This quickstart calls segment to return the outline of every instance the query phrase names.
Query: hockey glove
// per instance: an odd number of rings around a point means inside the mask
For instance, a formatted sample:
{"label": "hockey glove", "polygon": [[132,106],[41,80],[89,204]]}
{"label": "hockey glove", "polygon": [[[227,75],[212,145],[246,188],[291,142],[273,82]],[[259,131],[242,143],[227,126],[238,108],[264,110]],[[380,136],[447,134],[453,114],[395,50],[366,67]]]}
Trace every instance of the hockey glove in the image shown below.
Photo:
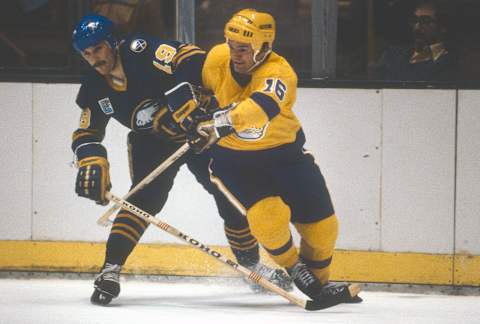
{"label": "hockey glove", "polygon": [[217,100],[212,91],[209,89],[198,86],[192,86],[196,98],[199,103],[200,110],[204,113],[214,112],[220,108]]}
{"label": "hockey glove", "polygon": [[218,108],[218,102],[211,92],[206,89],[193,86],[187,82],[183,82],[165,93],[168,103],[168,107],[174,120],[185,130],[191,129],[195,118],[199,116],[202,116]]}
{"label": "hockey glove", "polygon": [[188,143],[195,153],[199,154],[209,148],[221,138],[234,133],[234,129],[228,114],[229,110],[221,110],[209,115],[199,116],[194,119],[191,127],[187,134]]}
{"label": "hockey glove", "polygon": [[[108,204],[108,201],[105,196],[107,191],[111,189],[111,185],[109,173],[109,164],[106,155],[106,151],[102,145],[95,143],[89,143],[77,149],[78,165],[79,169],[78,170],[75,187],[75,191],[79,196],[88,198],[95,201],[97,204],[104,205]],[[89,155],[85,156],[86,151],[97,151],[98,155]]]}
{"label": "hockey glove", "polygon": [[178,143],[184,143],[186,140],[186,136],[185,132],[174,120],[171,114],[167,107],[163,107],[158,110],[153,117],[153,125],[152,132],[154,136],[160,139],[164,139]]}

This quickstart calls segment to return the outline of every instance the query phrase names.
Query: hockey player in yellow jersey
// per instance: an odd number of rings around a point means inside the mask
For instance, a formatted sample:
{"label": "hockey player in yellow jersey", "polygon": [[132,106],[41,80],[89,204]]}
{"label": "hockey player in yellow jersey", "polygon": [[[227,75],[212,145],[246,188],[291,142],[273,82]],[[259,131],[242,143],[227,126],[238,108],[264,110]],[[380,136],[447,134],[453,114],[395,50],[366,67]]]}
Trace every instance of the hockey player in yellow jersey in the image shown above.
{"label": "hockey player in yellow jersey", "polygon": [[[275,36],[275,22],[271,14],[245,9],[233,15],[226,25],[224,30],[226,43],[215,46],[209,53],[202,69],[203,86],[213,91],[220,106],[225,108],[207,117],[197,118],[190,132],[190,145],[199,152],[208,149],[212,158],[210,166],[211,179],[238,209],[246,216],[253,234],[277,264],[285,268],[301,291],[316,301],[332,305],[345,302],[360,302],[358,285],[329,283],[330,267],[338,231],[338,223],[325,181],[311,154],[303,148],[305,138],[299,121],[293,112],[297,87],[297,77],[293,69],[284,58],[271,50]],[[291,222],[301,236],[300,252],[295,248],[289,226]]]}

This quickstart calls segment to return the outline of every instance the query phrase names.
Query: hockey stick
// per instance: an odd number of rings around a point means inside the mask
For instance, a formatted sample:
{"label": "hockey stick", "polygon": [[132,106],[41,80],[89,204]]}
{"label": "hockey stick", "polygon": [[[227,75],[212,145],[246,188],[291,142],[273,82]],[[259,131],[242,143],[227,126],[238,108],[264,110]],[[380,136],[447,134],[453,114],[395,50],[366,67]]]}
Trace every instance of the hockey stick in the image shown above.
{"label": "hockey stick", "polygon": [[[221,262],[229,266],[242,274],[250,280],[258,284],[264,288],[281,296],[288,300],[290,302],[302,308],[310,311],[315,310],[319,310],[334,306],[333,304],[326,302],[321,302],[303,299],[297,296],[287,292],[269,281],[257,273],[250,270],[227,258],[218,252],[166,223],[158,219],[130,203],[116,196],[109,192],[107,192],[106,197],[115,204],[131,212],[147,222],[153,224],[161,229],[178,238],[184,241]],[[356,296],[360,290],[360,286],[357,284],[353,284],[349,286],[350,296]]]}
{"label": "hockey stick", "polygon": [[[151,182],[162,173],[171,165],[186,153],[189,149],[188,143],[185,143],[176,151],[168,158],[164,161],[140,182],[126,194],[123,198],[125,200],[127,199],[150,183]],[[108,226],[112,224],[112,222],[109,217],[119,209],[120,209],[120,206],[115,204],[108,209],[97,221],[97,224],[103,226]]]}

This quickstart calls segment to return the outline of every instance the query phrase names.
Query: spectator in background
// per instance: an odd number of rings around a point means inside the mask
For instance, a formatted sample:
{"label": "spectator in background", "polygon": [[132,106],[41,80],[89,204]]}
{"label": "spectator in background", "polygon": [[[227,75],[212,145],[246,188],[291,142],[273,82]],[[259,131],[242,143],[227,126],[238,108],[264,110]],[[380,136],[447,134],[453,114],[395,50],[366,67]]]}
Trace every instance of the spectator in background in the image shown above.
{"label": "spectator in background", "polygon": [[91,9],[96,13],[105,16],[114,22],[117,34],[124,36],[133,32],[140,32],[161,38],[172,38],[174,31],[174,3],[170,1],[158,0],[93,0]]}
{"label": "spectator in background", "polygon": [[412,39],[413,43],[408,46],[391,46],[385,50],[377,64],[373,68],[371,72],[372,78],[376,79],[391,80],[414,81],[447,81],[455,78],[456,70],[456,60],[452,50],[447,44],[447,21],[445,15],[440,11],[437,1],[433,0],[423,0],[418,2],[409,21],[413,38]]}

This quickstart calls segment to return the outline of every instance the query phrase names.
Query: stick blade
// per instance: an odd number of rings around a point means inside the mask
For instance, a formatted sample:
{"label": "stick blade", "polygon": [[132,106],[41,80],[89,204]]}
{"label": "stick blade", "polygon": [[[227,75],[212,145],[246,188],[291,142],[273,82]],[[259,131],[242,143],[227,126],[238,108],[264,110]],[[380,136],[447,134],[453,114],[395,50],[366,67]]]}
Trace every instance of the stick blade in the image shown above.
{"label": "stick blade", "polygon": [[357,296],[359,295],[358,294],[361,290],[361,285],[359,284],[352,284],[350,285],[349,285],[348,289],[350,296],[351,301],[332,300],[317,301],[313,300],[307,300],[305,305],[305,309],[309,311],[313,311],[325,309],[335,306],[341,303],[352,303],[361,302],[361,298]]}
{"label": "stick blade", "polygon": [[348,287],[350,294],[350,295],[352,298],[358,295],[361,290],[362,286],[360,284],[354,283],[356,284],[352,284]]}
{"label": "stick blade", "polygon": [[104,227],[108,227],[112,225],[113,225],[113,221],[109,219],[104,220],[102,219],[98,219],[97,221],[97,225],[103,226]]}

